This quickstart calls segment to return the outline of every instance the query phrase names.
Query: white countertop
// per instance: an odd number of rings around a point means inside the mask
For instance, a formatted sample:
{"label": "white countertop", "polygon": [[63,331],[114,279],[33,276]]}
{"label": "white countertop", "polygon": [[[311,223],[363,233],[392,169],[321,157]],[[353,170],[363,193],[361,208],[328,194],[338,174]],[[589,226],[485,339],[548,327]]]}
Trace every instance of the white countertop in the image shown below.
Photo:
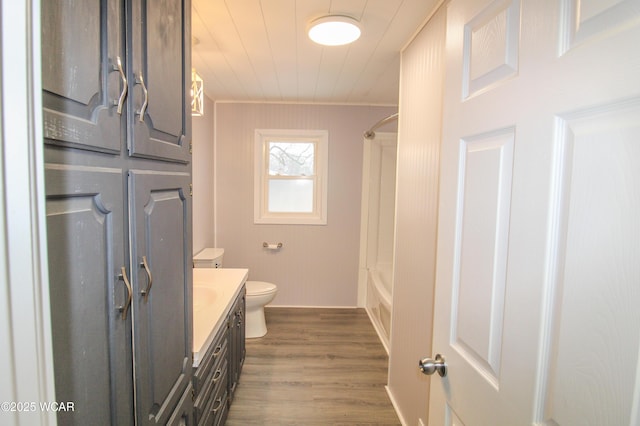
{"label": "white countertop", "polygon": [[193,268],[193,344],[194,362],[193,366],[197,367],[215,336],[215,332],[226,319],[226,314],[232,306],[248,275],[248,269],[218,268]]}

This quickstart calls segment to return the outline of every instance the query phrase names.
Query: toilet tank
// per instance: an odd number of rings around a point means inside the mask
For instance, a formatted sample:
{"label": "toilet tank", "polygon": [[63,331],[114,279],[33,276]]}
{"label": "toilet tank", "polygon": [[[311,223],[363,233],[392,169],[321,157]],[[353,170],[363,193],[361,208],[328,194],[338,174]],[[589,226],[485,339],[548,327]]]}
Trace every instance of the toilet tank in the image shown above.
{"label": "toilet tank", "polygon": [[195,268],[221,268],[224,252],[224,248],[205,248],[194,256],[193,263]]}

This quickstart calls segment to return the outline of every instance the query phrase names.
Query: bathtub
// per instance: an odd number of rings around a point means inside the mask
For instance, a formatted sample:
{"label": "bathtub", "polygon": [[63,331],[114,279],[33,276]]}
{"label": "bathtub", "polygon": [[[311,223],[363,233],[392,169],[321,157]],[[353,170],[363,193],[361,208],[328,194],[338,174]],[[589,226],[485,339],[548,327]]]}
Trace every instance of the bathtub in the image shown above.
{"label": "bathtub", "polygon": [[389,352],[389,346],[391,327],[391,316],[392,296],[391,292],[392,284],[392,269],[390,265],[379,265],[375,268],[368,269],[367,292],[367,300],[366,309],[372,322],[387,353]]}

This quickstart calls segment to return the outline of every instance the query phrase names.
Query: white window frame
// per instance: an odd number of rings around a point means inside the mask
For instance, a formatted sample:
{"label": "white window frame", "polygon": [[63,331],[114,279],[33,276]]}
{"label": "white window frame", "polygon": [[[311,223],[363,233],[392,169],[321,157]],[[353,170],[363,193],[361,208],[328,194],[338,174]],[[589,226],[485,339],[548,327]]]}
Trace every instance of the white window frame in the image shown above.
{"label": "white window frame", "polygon": [[[327,225],[328,151],[328,130],[261,129],[255,129],[254,200],[254,224],[293,224],[316,225]],[[315,144],[314,160],[315,174],[309,178],[314,180],[313,211],[309,213],[291,212],[272,212],[268,211],[269,180],[274,178],[269,176],[269,142],[311,142]]]}

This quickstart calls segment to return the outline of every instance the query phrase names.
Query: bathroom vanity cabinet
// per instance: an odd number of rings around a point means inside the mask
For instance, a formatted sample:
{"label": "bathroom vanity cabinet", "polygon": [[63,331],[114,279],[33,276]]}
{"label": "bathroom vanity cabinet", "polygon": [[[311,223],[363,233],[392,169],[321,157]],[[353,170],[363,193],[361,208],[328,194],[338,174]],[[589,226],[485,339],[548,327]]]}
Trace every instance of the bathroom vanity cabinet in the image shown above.
{"label": "bathroom vanity cabinet", "polygon": [[221,328],[217,331],[216,336],[194,373],[193,382],[195,400],[194,407],[194,416],[195,424],[200,425],[223,424],[228,410],[228,401],[229,331],[228,323],[226,320]]}
{"label": "bathroom vanity cabinet", "polygon": [[56,401],[74,401],[75,412],[58,412],[58,423],[67,425],[108,424],[115,425],[192,424],[192,277],[190,129],[190,0],[166,0],[158,3],[145,0],[41,1],[43,118],[50,304]]}
{"label": "bathroom vanity cabinet", "polygon": [[195,423],[199,426],[210,425],[223,425],[226,419],[240,375],[245,355],[244,329],[245,288],[243,284],[229,311],[224,313],[224,318],[217,330],[214,330],[215,336],[202,357],[193,375],[194,399],[195,397],[194,410]]}
{"label": "bathroom vanity cabinet", "polygon": [[229,404],[233,401],[237,385],[239,381],[240,375],[244,361],[246,352],[245,345],[245,322],[246,296],[246,288],[243,287],[242,291],[236,300],[233,308],[229,316],[230,329],[229,336],[230,345],[229,368]]}

